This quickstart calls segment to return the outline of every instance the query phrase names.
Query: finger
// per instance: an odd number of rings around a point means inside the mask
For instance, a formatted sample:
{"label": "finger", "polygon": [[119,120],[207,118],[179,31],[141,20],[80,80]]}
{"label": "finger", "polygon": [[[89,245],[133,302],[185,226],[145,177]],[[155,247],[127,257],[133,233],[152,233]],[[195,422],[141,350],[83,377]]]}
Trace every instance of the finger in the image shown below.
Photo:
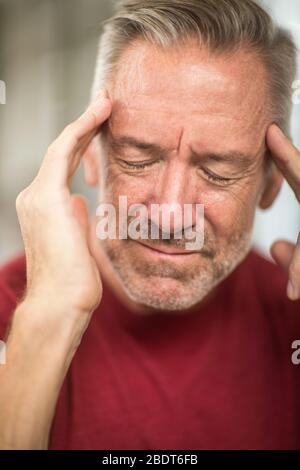
{"label": "finger", "polygon": [[88,146],[91,141],[99,131],[99,127],[107,120],[111,113],[111,102],[102,91],[100,95],[77,120],[67,126],[57,139],[51,144],[41,166],[38,176],[39,180],[46,179],[49,185],[57,187],[65,186],[68,182],[70,175],[75,171],[79,164],[82,153],[78,151],[84,146]]}
{"label": "finger", "polygon": [[289,276],[288,295],[291,300],[296,300],[300,299],[300,233],[298,237],[297,243],[294,250],[293,256],[290,263],[289,270]]}
{"label": "finger", "polygon": [[272,124],[267,131],[267,144],[272,154],[273,159],[294,191],[297,199],[300,203],[300,153],[296,147],[292,143],[283,133],[277,125]]}
{"label": "finger", "polygon": [[280,266],[287,271],[288,271],[293,255],[295,247],[295,244],[292,243],[288,241],[280,240],[281,241],[277,241],[272,245],[271,250],[271,254],[276,263]]}
{"label": "finger", "polygon": [[286,270],[288,271],[289,275],[289,280],[287,288],[287,293],[288,297],[292,300],[296,300],[300,299],[300,234],[296,245],[287,241],[279,241],[273,244],[271,250],[272,255],[276,262]]}
{"label": "finger", "polygon": [[77,169],[81,159],[90,145],[92,141],[99,133],[99,128],[98,128],[93,131],[93,132],[83,139],[82,143],[74,156],[69,168],[68,175],[67,185],[69,186],[72,178],[76,170]]}

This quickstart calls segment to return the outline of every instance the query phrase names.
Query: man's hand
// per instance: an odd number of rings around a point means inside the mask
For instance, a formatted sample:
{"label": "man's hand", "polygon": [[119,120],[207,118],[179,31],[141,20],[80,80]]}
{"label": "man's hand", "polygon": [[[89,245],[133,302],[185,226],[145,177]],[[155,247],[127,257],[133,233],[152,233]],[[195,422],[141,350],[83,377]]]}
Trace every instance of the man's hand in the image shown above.
{"label": "man's hand", "polygon": [[68,309],[89,312],[95,309],[101,299],[102,289],[99,273],[95,261],[90,254],[88,243],[88,211],[84,199],[79,196],[71,196],[69,188],[70,181],[79,164],[81,157],[99,130],[99,126],[109,117],[111,110],[111,103],[103,91],[97,99],[78,120],[67,126],[60,136],[49,147],[38,174],[30,186],[20,193],[16,203],[19,220],[25,248],[27,264],[27,298],[37,299],[41,296],[52,301],[61,302]]}
{"label": "man's hand", "polygon": [[46,449],[59,392],[71,362],[89,322],[93,311],[101,300],[102,290],[100,277],[95,261],[91,256],[88,241],[88,212],[83,198],[71,196],[69,188],[70,181],[79,164],[81,157],[99,130],[99,126],[108,119],[111,112],[111,103],[103,92],[100,96],[79,119],[67,127],[54,143],[50,146],[37,176],[31,185],[17,197],[17,209],[26,252],[28,282],[25,298],[16,309],[7,341],[6,365],[0,365],[0,449]]}
{"label": "man's hand", "polygon": [[[300,153],[291,142],[274,123],[269,128],[267,134],[267,144],[272,154],[274,160],[277,166],[293,190],[298,201],[300,202]],[[300,234],[296,245],[287,241],[278,241],[273,244],[271,249],[271,253],[275,261],[289,272],[289,281],[287,291],[288,297],[292,300],[296,300],[300,299]]]}

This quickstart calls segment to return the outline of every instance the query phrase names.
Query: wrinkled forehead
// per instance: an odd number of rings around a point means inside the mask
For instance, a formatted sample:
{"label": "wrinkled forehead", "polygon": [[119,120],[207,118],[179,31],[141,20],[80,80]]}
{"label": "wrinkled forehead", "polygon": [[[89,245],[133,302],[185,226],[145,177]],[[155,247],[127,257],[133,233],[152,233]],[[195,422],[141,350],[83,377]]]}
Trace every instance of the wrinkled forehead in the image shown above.
{"label": "wrinkled forehead", "polygon": [[165,50],[144,42],[140,42],[126,50],[120,60],[110,91],[113,101],[113,109],[110,126],[117,132],[135,133],[136,137],[141,138],[146,136],[164,139],[166,144],[175,145],[172,139],[184,129],[186,138],[193,139],[201,137],[202,142],[219,141],[222,146],[232,138],[237,145],[237,139],[244,144],[263,139],[269,120],[269,108],[268,81],[266,69],[255,53],[243,50],[233,53],[214,54],[193,44]]}

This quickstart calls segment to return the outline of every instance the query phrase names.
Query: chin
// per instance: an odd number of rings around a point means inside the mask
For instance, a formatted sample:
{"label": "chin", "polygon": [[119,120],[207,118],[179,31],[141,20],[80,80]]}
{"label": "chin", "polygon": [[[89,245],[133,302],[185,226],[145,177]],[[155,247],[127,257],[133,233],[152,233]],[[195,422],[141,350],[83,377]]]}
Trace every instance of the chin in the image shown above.
{"label": "chin", "polygon": [[128,244],[125,251],[122,245],[106,245],[105,251],[113,269],[130,300],[139,305],[155,311],[182,312],[188,311],[204,301],[223,280],[227,277],[246,256],[251,248],[251,234],[245,233],[232,239],[231,244],[212,257],[206,257],[198,254],[183,258],[171,257],[155,253],[135,244]]}
{"label": "chin", "polygon": [[148,278],[144,280],[140,279],[130,280],[127,276],[127,279],[122,281],[125,292],[132,301],[142,306],[147,307],[153,310],[169,312],[182,312],[190,309],[202,301],[206,297],[210,290],[201,288],[185,284],[178,280],[165,278],[156,278],[150,279]]}

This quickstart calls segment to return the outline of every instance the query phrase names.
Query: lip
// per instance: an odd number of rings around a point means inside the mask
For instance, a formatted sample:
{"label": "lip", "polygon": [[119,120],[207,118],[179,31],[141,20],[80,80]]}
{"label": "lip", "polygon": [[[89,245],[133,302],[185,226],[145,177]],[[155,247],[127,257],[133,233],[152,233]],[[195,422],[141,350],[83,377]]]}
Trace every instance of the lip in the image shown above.
{"label": "lip", "polygon": [[158,246],[154,248],[154,247],[146,243],[136,240],[137,243],[145,248],[150,250],[157,254],[170,256],[175,257],[189,256],[196,253],[195,251],[189,250],[177,250],[173,248],[170,248]]}

